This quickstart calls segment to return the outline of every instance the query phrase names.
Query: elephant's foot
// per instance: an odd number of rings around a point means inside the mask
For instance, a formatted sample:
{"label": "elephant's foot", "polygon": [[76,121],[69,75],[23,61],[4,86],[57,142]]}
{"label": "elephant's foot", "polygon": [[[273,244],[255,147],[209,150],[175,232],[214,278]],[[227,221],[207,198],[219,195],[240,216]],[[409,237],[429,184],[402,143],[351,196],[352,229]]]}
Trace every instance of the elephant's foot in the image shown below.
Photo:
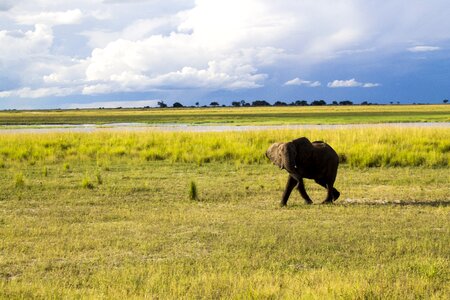
{"label": "elephant's foot", "polygon": [[287,204],[287,202],[281,201],[280,203],[280,207],[285,207]]}
{"label": "elephant's foot", "polygon": [[305,200],[305,204],[310,205],[314,204],[313,203],[313,201],[309,199],[310,200]]}
{"label": "elephant's foot", "polygon": [[340,192],[338,190],[334,189],[333,190],[333,197],[335,202],[339,197],[340,196]]}

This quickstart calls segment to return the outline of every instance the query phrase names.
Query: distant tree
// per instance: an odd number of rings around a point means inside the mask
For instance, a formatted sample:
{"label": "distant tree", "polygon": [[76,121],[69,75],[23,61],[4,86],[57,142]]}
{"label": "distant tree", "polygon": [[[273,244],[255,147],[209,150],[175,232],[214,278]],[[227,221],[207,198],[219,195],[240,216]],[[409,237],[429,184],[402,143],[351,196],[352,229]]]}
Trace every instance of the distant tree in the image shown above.
{"label": "distant tree", "polygon": [[348,100],[343,100],[345,101],[341,101],[340,100],[339,105],[353,105],[353,102]]}
{"label": "distant tree", "polygon": [[237,101],[234,101],[231,103],[233,107],[240,107],[241,106],[241,102]]}
{"label": "distant tree", "polygon": [[245,100],[241,100],[240,102],[241,106],[248,106],[245,104],[247,104]]}
{"label": "distant tree", "polygon": [[448,99],[444,99],[443,102],[445,104],[446,104],[450,101]]}
{"label": "distant tree", "polygon": [[195,102],[195,105],[198,107],[199,106],[199,102]]}
{"label": "distant tree", "polygon": [[371,104],[366,101],[364,101],[360,104],[363,105],[369,105]]}
{"label": "distant tree", "polygon": [[164,101],[158,101],[157,103],[160,108],[166,108],[167,106],[166,102],[165,104]]}
{"label": "distant tree", "polygon": [[276,101],[274,104],[274,106],[287,106],[287,103],[280,101]]}
{"label": "distant tree", "polygon": [[338,105],[338,102],[336,101],[334,101],[333,100],[332,105]]}
{"label": "distant tree", "polygon": [[175,102],[173,105],[174,108],[180,108],[184,107],[183,104],[179,103],[180,102]]}
{"label": "distant tree", "polygon": [[218,102],[214,101],[210,103],[210,106],[216,107],[220,105]]}
{"label": "distant tree", "polygon": [[306,100],[296,100],[294,103],[295,106],[307,106],[308,104]]}
{"label": "distant tree", "polygon": [[252,106],[271,106],[270,103],[266,102],[268,101],[262,100],[257,100],[252,102]]}
{"label": "distant tree", "polygon": [[328,104],[323,100],[314,100],[311,104],[311,105],[316,106],[322,106]]}

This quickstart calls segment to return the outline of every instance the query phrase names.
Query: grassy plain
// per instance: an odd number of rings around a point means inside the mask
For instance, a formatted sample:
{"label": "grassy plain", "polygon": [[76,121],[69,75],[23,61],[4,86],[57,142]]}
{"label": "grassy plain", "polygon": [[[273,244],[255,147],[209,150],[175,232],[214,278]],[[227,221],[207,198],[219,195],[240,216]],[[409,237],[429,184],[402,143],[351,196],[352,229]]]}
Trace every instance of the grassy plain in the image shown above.
{"label": "grassy plain", "polygon": [[64,110],[36,111],[0,111],[0,125],[28,125],[51,124],[99,124],[139,122],[153,124],[175,123],[192,124],[212,124],[217,123],[234,125],[251,124],[324,124],[407,122],[450,122],[450,105],[392,105],[356,106],[331,106],[279,107],[202,108],[162,109],[116,109]]}
{"label": "grassy plain", "polygon": [[[0,298],[144,298],[173,299],[192,298],[383,299],[448,299],[450,295],[450,212],[449,183],[450,129],[439,128],[367,129],[286,131],[284,130],[236,133],[106,132],[87,133],[1,134],[0,142]],[[330,142],[343,158],[336,185],[342,196],[335,205],[304,205],[294,192],[286,209],[277,207],[287,176],[264,159],[263,151],[273,140],[285,140],[302,135]],[[325,197],[325,190],[308,181],[307,188],[317,204]],[[190,200],[188,191],[194,181],[199,200]]]}

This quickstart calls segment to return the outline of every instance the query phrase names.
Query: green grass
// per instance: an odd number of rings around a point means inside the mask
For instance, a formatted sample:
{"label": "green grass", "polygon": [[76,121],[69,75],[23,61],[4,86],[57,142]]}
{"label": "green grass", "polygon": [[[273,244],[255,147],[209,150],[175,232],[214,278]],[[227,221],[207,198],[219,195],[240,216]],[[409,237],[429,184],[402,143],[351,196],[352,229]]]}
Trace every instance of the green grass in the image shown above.
{"label": "green grass", "polygon": [[[448,184],[448,169],[398,168],[358,170],[346,167],[341,169],[336,183],[343,196],[335,205],[303,205],[298,194],[294,192],[286,209],[277,208],[287,174],[269,165],[232,165],[214,162],[200,167],[191,163],[150,162],[143,164],[112,164],[109,171],[103,171],[103,184],[85,190],[79,184],[86,174],[94,172],[97,165],[85,162],[74,166],[72,173],[66,173],[56,165],[49,165],[48,177],[42,176],[40,166],[26,167],[23,172],[28,184],[19,188],[15,186],[13,172],[1,172],[0,208],[2,212],[0,220],[0,298],[119,298],[142,297],[167,299],[188,298],[391,298],[449,298],[450,238]],[[307,187],[316,203],[325,198],[325,191],[308,181]],[[188,190],[193,178],[196,183],[200,201],[189,201]]]}
{"label": "green grass", "polygon": [[[187,298],[330,299],[448,299],[450,295],[450,231],[449,164],[433,164],[440,155],[449,160],[449,129],[407,129],[389,130],[359,129],[352,131],[277,131],[238,133],[173,133],[151,132],[144,133],[26,134],[3,134],[0,139],[0,298],[101,298],[105,299],[142,298],[175,299]],[[287,175],[251,151],[261,151],[273,140],[284,140],[301,134],[315,139],[326,138],[346,159],[339,170],[336,186],[341,192],[341,198],[333,205],[318,205],[327,196],[324,189],[310,181],[305,184],[316,205],[305,206],[295,190],[285,209],[278,206]],[[352,156],[359,148],[362,159],[381,153],[416,153],[422,163],[417,164],[415,159],[405,159],[404,163],[378,167],[361,163]],[[207,154],[210,160],[197,160]],[[190,156],[183,156],[183,150],[191,152]],[[198,201],[191,201],[193,192]]]}
{"label": "green grass", "polygon": [[98,124],[139,122],[153,124],[172,123],[195,124],[212,124],[217,123],[234,125],[253,124],[337,124],[360,123],[407,122],[450,122],[450,105],[381,105],[379,106],[337,106],[315,107],[252,107],[230,108],[194,108],[172,109],[136,109],[74,110],[26,111],[0,111],[0,125],[28,125],[51,124]]}

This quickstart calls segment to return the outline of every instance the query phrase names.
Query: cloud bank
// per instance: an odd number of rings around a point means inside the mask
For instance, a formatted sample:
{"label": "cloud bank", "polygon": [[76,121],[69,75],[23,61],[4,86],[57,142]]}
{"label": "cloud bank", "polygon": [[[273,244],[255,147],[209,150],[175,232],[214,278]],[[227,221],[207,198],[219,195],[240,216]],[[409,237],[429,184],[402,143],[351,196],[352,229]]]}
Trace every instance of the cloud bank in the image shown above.
{"label": "cloud bank", "polygon": [[[442,45],[450,40],[450,33],[444,25],[450,12],[450,7],[445,0],[410,1],[406,7],[401,0],[385,2],[352,0],[346,1],[290,1],[248,0],[120,1],[82,0],[74,2],[40,0],[0,1],[0,29],[0,99],[62,97],[72,95],[94,95],[175,90],[231,91],[254,90],[265,87],[268,83],[284,86],[322,88],[321,82],[292,77],[288,74],[313,73],[318,66],[322,68],[328,64],[358,56],[368,60],[375,60],[387,55],[401,55],[405,53],[430,53],[445,49]],[[348,73],[349,80],[334,80],[322,76],[321,81],[331,81],[325,86],[330,88],[351,87],[373,88],[380,87],[381,83],[359,82]],[[424,15],[433,15],[425,22],[421,21]]]}

